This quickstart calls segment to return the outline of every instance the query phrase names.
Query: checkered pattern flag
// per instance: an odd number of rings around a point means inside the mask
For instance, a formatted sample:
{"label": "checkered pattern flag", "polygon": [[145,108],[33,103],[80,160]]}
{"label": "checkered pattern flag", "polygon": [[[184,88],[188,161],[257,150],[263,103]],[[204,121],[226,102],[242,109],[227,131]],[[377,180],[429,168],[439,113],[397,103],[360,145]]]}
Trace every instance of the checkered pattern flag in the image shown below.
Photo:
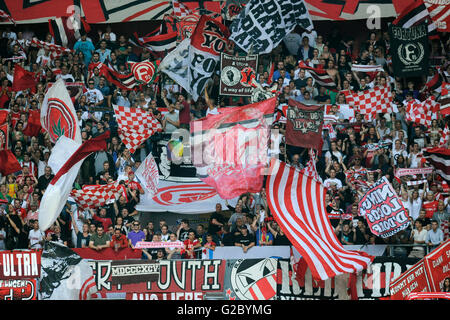
{"label": "checkered pattern flag", "polygon": [[442,147],[446,146],[448,143],[450,139],[450,131],[448,127],[448,125],[447,123],[442,133],[442,135],[440,139],[439,146]]}
{"label": "checkered pattern flag", "polygon": [[348,91],[346,94],[346,99],[349,105],[350,105],[357,109],[367,120],[372,115],[379,113],[392,113],[392,105],[393,97],[391,92],[389,86],[382,87],[378,86],[367,90],[356,92],[352,92]]}
{"label": "checkered pattern flag", "polygon": [[138,146],[142,144],[146,140],[156,132],[162,131],[162,125],[152,114],[141,109],[114,105],[114,110],[119,129],[119,136],[124,144],[129,149],[131,153],[134,153]]}
{"label": "checkered pattern flag", "polygon": [[431,125],[433,114],[436,114],[440,107],[440,104],[436,102],[435,96],[431,96],[421,103],[417,103],[413,101],[407,103],[406,108],[406,120],[430,127]]}
{"label": "checkered pattern flag", "polygon": [[173,0],[172,2],[173,10],[174,15],[179,18],[183,18],[184,17],[192,14],[192,12],[184,5],[177,0]]}
{"label": "checkered pattern flag", "polygon": [[96,208],[105,205],[107,201],[111,200],[116,198],[116,195],[120,194],[123,190],[118,186],[118,182],[105,185],[89,185],[85,186],[80,190],[73,190],[70,195],[81,208],[85,209],[92,208]]}

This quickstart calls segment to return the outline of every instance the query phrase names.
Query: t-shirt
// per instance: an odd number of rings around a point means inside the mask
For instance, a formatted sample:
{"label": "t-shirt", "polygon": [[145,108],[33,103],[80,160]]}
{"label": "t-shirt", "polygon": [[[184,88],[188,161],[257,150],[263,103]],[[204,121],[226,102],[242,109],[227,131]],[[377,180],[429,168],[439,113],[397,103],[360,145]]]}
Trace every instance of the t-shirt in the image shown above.
{"label": "t-shirt", "polygon": [[179,235],[179,239],[180,241],[184,241],[188,239],[188,236],[190,232],[196,232],[191,228],[190,228],[186,230],[185,229],[181,229]]}
{"label": "t-shirt", "polygon": [[40,229],[36,230],[32,229],[34,230],[30,230],[28,237],[28,238],[30,242],[31,249],[42,249],[42,247],[40,243],[38,243],[44,239],[44,234]]}
{"label": "t-shirt", "polygon": [[[413,237],[414,241],[425,241],[427,236],[427,230],[423,228],[420,232],[416,229],[413,230]],[[424,247],[423,246],[419,246],[417,247],[413,247],[413,251],[414,250],[424,251]]]}
{"label": "t-shirt", "polygon": [[97,233],[94,233],[90,238],[90,242],[94,242],[93,243],[94,246],[105,245],[109,240],[109,238],[107,234],[105,232],[100,238]]}
{"label": "t-shirt", "polygon": [[427,201],[422,204],[422,208],[426,211],[426,218],[432,218],[437,209],[438,203],[438,201],[434,200],[436,201]]}
{"label": "t-shirt", "polygon": [[102,93],[99,89],[93,88],[95,89],[90,89],[85,92],[84,95],[85,95],[87,99],[87,103],[94,103],[96,104],[101,101],[104,100],[104,97]]}
{"label": "t-shirt", "polygon": [[185,250],[184,252],[186,256],[184,257],[188,258],[192,258],[191,259],[195,258],[195,254],[193,250],[192,253],[188,253],[188,251],[190,251],[194,249],[194,247],[200,243],[198,239],[194,239],[192,242],[190,239],[188,239],[183,242],[185,246]]}
{"label": "t-shirt", "polygon": [[83,246],[88,247],[89,245],[90,237],[89,232],[87,236],[84,236],[82,232],[80,230],[77,234],[77,240],[76,247],[78,248],[82,248]]}
{"label": "t-shirt", "polygon": [[137,242],[146,240],[145,239],[145,233],[141,230],[140,230],[137,232],[133,231],[135,230],[128,232],[127,236],[129,240],[131,240],[132,245],[135,246]]}
{"label": "t-shirt", "polygon": [[104,230],[108,230],[109,226],[112,225],[112,222],[110,218],[105,218],[99,217],[96,215],[94,215],[92,219],[101,223],[104,229]]}
{"label": "t-shirt", "polygon": [[241,234],[235,238],[235,243],[238,243],[244,246],[247,246],[251,244],[249,243],[256,242],[255,239],[254,235],[252,235],[249,233],[245,236]]}
{"label": "t-shirt", "polygon": [[267,242],[272,241],[275,239],[270,231],[265,231],[265,232],[260,229],[259,229],[255,231],[256,245],[259,246],[261,241]]}
{"label": "t-shirt", "polygon": [[180,124],[189,124],[190,122],[190,106],[188,102],[184,101],[182,102],[183,108],[183,109],[179,111],[179,118]]}
{"label": "t-shirt", "polygon": [[[176,122],[179,121],[179,114],[175,112],[171,113],[166,113],[164,117],[165,118],[171,120],[172,122]],[[167,121],[166,123],[165,132],[167,133],[171,133],[178,129],[177,128],[177,127]]]}

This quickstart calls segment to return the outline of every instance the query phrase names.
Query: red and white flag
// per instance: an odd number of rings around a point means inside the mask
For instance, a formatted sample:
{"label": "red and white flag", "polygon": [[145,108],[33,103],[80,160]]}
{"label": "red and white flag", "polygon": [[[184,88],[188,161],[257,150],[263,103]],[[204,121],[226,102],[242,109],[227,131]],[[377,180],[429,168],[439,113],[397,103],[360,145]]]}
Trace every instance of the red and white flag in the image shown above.
{"label": "red and white flag", "polygon": [[270,209],[278,223],[296,249],[306,261],[315,279],[325,280],[341,274],[357,272],[367,268],[374,258],[363,252],[349,251],[344,249],[342,245],[338,240],[327,216],[325,199],[326,189],[321,183],[305,175],[283,162],[273,160],[266,183],[267,200]]}
{"label": "red and white flag", "polygon": [[313,149],[309,149],[309,154],[310,158],[305,168],[300,171],[305,175],[310,177],[316,180],[317,181],[322,182],[322,180],[317,171],[316,166],[316,155],[314,150]]}
{"label": "red and white flag", "polygon": [[89,185],[85,186],[80,190],[72,190],[70,195],[80,207],[84,209],[91,208],[96,208],[105,205],[107,201],[117,198],[115,197],[122,192],[122,189],[118,187],[118,183],[111,183],[106,185]]}
{"label": "red and white flag", "polygon": [[441,88],[440,97],[439,95],[438,102],[441,104],[440,111],[441,114],[446,116],[450,114],[450,83],[443,82]]}
{"label": "red and white flag", "polygon": [[0,19],[3,21],[8,21],[14,24],[15,26],[16,24],[16,23],[14,19],[9,14],[3,10],[0,10]]}
{"label": "red and white flag", "polygon": [[119,129],[119,137],[132,154],[138,147],[146,140],[155,133],[162,131],[162,125],[152,114],[141,109],[114,105],[114,110]]}
{"label": "red and white flag", "polygon": [[182,18],[189,15],[193,14],[189,8],[188,8],[182,3],[177,0],[172,0],[173,12],[174,15],[179,18]]}
{"label": "red and white flag", "polygon": [[327,72],[325,69],[314,68],[307,65],[304,61],[300,61],[299,66],[300,69],[306,69],[320,86],[324,86],[328,88],[329,89],[334,89],[336,88],[336,84],[335,82]]}
{"label": "red and white flag", "polygon": [[383,113],[392,112],[392,105],[393,97],[389,87],[388,86],[382,87],[378,86],[367,90],[356,92],[347,92],[346,99],[349,105],[350,105],[357,109],[361,114],[366,116],[368,119],[370,115],[374,115],[378,113]]}
{"label": "red and white flag", "polygon": [[39,226],[40,230],[45,231],[55,222],[66,202],[72,189],[72,186],[77,176],[84,159],[94,152],[102,150],[106,150],[107,146],[106,141],[110,135],[110,131],[104,133],[94,138],[89,139],[82,144],[75,141],[63,135],[59,137],[53,149],[48,162],[55,175],[46,189],[41,201],[39,208]]}
{"label": "red and white flag", "polygon": [[43,101],[40,115],[42,127],[49,133],[50,140],[54,143],[57,141],[60,136],[65,136],[76,141],[77,143],[81,143],[81,132],[75,110],[69,93],[63,79],[58,79],[48,90]]}
{"label": "red and white flag", "polygon": [[159,176],[159,172],[158,167],[152,154],[150,153],[141,164],[135,172],[135,176],[140,180],[140,182],[148,193],[152,196],[157,193],[158,189]]}
{"label": "red and white flag", "polygon": [[443,147],[448,144],[450,138],[450,134],[448,126],[448,124],[447,123],[442,133],[442,135],[440,139],[439,146],[442,147]]}
{"label": "red and white flag", "polygon": [[436,115],[440,108],[440,104],[436,102],[436,98],[433,96],[431,96],[424,101],[419,103],[412,101],[406,104],[406,120],[430,127],[431,125],[433,115]]}
{"label": "red and white flag", "polygon": [[56,44],[54,44],[39,40],[36,38],[34,38],[30,41],[26,41],[27,45],[39,48],[43,48],[50,51],[50,57],[52,60],[56,59],[62,55],[66,53],[70,53],[74,51],[70,49]]}

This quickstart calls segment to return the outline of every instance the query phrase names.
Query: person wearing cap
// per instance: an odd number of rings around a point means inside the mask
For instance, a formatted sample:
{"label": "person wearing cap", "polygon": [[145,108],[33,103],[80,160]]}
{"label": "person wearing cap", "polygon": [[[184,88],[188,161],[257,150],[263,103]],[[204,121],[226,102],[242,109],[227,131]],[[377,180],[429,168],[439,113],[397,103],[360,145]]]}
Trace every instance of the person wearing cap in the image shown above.
{"label": "person wearing cap", "polygon": [[247,253],[250,248],[254,247],[256,243],[255,238],[255,236],[249,233],[247,226],[243,225],[239,227],[240,235],[238,235],[235,239],[235,246],[240,247],[242,248],[244,253]]}

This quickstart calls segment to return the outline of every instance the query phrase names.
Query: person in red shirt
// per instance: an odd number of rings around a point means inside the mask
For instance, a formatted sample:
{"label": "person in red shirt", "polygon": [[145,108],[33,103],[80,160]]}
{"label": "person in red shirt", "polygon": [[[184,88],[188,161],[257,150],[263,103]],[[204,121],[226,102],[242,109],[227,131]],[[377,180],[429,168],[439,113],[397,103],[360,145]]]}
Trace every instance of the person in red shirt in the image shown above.
{"label": "person in red shirt", "polygon": [[188,239],[184,241],[184,249],[182,249],[181,253],[181,257],[185,259],[195,259],[195,249],[201,247],[201,245],[198,239],[196,239],[194,230],[188,233]]}
{"label": "person in red shirt", "polygon": [[134,172],[132,171],[131,170],[128,174],[128,180],[126,183],[129,189],[132,190],[138,190],[140,195],[146,193],[138,181],[136,181]]}
{"label": "person in red shirt", "polygon": [[206,237],[206,243],[202,246],[206,249],[209,249],[213,251],[214,251],[216,247],[216,243],[214,242],[213,241],[212,235],[210,234],[209,233]]}
{"label": "person in red shirt", "polygon": [[430,192],[427,192],[425,200],[422,205],[422,210],[423,208],[426,212],[426,218],[432,219],[434,213],[437,211],[438,201],[437,202],[435,198],[433,192],[429,191]]}
{"label": "person in red shirt", "polygon": [[113,224],[112,223],[111,219],[106,217],[106,208],[100,207],[99,210],[99,215],[98,215],[91,209],[92,216],[94,220],[99,222],[102,223],[104,230],[108,230],[109,226]]}
{"label": "person in red shirt", "polygon": [[27,210],[21,206],[21,201],[19,199],[15,199],[14,202],[14,209],[17,215],[21,217],[22,220],[25,220],[27,216]]}
{"label": "person in red shirt", "polygon": [[111,238],[110,246],[117,252],[120,249],[129,247],[128,246],[128,241],[125,235],[123,234],[122,233],[120,228],[115,228],[114,231],[114,233]]}
{"label": "person in red shirt", "polygon": [[184,96],[183,94],[179,94],[177,98],[177,101],[175,105],[175,108],[179,110],[179,118],[180,128],[186,129],[189,130],[189,124],[191,120],[190,111],[190,104],[186,101]]}

